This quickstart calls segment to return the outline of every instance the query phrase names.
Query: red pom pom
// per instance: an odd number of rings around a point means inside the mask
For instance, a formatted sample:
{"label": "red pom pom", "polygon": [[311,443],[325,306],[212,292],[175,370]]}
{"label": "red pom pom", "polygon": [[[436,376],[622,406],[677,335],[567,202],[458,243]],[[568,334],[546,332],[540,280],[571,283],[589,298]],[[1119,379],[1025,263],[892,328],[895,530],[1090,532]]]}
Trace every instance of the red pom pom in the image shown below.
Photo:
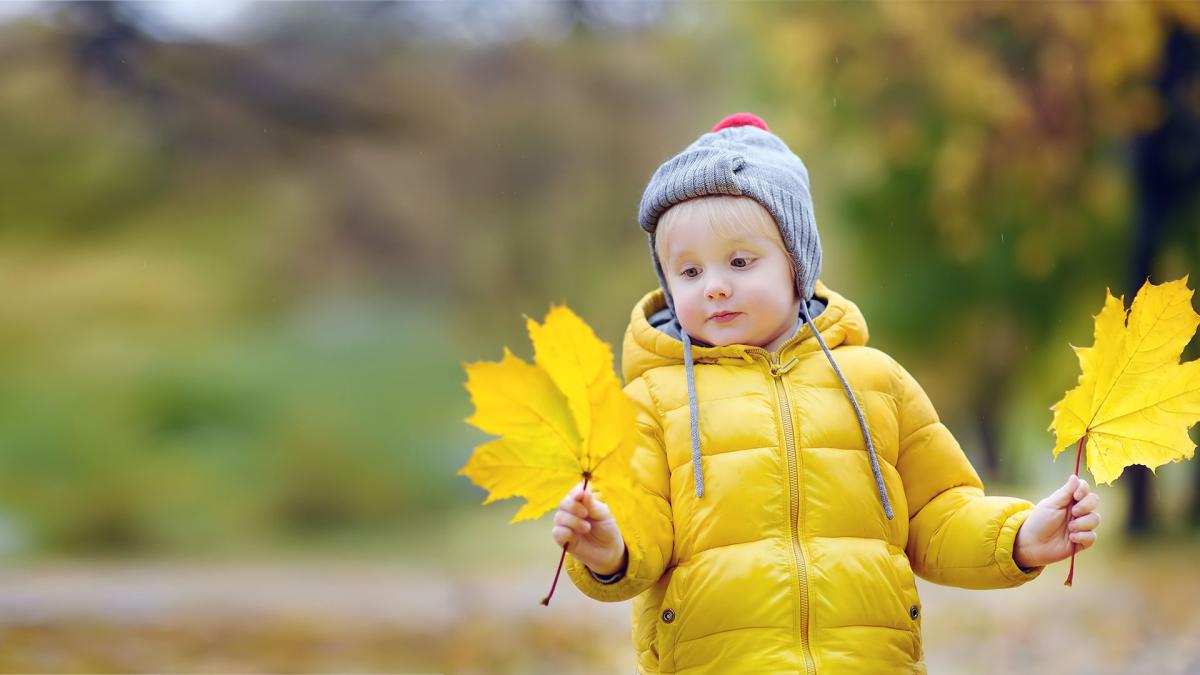
{"label": "red pom pom", "polygon": [[724,118],[713,127],[711,131],[716,132],[725,128],[743,126],[752,126],[757,127],[765,131],[770,131],[765,122],[759,117],[751,113],[735,113]]}

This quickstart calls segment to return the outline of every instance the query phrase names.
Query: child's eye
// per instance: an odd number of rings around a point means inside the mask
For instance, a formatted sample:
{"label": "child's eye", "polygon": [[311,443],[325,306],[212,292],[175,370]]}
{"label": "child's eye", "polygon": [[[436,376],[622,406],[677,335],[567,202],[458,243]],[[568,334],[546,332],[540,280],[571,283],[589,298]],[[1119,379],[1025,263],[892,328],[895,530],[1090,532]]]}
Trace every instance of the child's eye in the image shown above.
{"label": "child's eye", "polygon": [[[730,262],[734,267],[743,268],[749,265],[750,259],[745,257],[736,257]],[[740,262],[743,264],[738,264]]]}
{"label": "child's eye", "polygon": [[699,275],[699,270],[696,268],[686,268],[682,271],[682,275],[688,278],[694,278]]}

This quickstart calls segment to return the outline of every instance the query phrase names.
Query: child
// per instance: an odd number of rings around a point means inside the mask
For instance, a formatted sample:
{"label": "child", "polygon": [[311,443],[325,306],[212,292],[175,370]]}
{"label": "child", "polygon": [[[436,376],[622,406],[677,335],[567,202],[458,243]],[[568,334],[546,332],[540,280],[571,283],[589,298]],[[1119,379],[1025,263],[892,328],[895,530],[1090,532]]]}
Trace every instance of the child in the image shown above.
{"label": "child", "polygon": [[637,439],[631,470],[645,503],[623,516],[621,531],[601,496],[575,488],[559,504],[552,535],[559,546],[569,545],[568,574],[582,592],[604,602],[633,599],[633,636],[640,673],[923,673],[919,602],[913,573],[936,583],[972,588],[1011,588],[1037,577],[1044,567],[1096,542],[1098,496],[1076,476],[1036,506],[1016,498],[985,496],[980,479],[914,379],[885,353],[867,347],[867,326],[856,305],[817,281],[822,263],[806,167],[758,117],[741,113],[727,118],[657,170],[645,192],[639,214],[662,286],[637,303],[624,339],[623,370],[627,393],[638,406]]}

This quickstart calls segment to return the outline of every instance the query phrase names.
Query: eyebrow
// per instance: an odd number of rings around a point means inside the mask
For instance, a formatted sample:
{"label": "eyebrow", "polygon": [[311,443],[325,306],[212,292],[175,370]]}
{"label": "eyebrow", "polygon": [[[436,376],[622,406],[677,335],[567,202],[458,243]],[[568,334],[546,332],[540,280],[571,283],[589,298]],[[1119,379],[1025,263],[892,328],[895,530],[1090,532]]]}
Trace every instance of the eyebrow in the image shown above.
{"label": "eyebrow", "polygon": [[[762,247],[748,240],[740,239],[736,239],[729,242],[736,248],[746,248],[751,249],[757,253]],[[673,262],[679,258],[695,253],[691,249],[686,249],[675,253],[668,252],[668,262]]]}

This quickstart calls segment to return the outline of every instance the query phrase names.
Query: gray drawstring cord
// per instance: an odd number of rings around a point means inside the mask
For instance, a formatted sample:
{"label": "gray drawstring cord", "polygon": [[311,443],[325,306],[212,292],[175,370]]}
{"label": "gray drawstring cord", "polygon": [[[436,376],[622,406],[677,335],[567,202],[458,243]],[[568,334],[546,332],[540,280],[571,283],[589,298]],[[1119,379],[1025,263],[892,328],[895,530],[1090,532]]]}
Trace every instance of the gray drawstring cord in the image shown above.
{"label": "gray drawstring cord", "polygon": [[690,423],[695,490],[698,499],[704,496],[704,483],[702,470],[701,455],[698,421],[698,405],[695,387],[694,370],[691,339],[685,330],[681,329],[681,335],[683,343],[684,361],[689,403]]}
{"label": "gray drawstring cord", "polygon": [[[801,303],[803,317],[815,337],[842,384],[854,409],[867,446],[871,466],[886,517],[890,520],[894,519],[894,515],[883,479],[874,447],[865,418],[854,394],[819,332],[816,328],[808,311],[807,303]],[[680,332],[683,344],[685,372],[688,392],[690,429],[695,490],[697,498],[702,498],[705,492],[698,421],[698,405],[696,391],[691,338],[681,326]]]}
{"label": "gray drawstring cord", "polygon": [[851,389],[818,331],[813,323],[808,311],[807,303],[802,302],[801,307],[804,318],[828,359],[848,395],[857,416],[868,450],[870,462],[887,520],[893,520],[893,513],[881,473],[869,431],[862,411]]}

